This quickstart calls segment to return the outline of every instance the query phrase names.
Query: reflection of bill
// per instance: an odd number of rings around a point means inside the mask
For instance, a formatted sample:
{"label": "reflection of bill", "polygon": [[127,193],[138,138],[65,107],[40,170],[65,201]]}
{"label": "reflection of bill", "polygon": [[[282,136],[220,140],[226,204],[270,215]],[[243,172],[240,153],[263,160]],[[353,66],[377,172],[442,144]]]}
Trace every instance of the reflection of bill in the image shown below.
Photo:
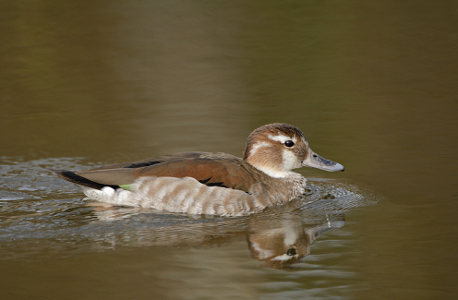
{"label": "reflection of bill", "polygon": [[299,261],[300,259],[309,254],[310,244],[322,233],[331,229],[342,227],[344,223],[344,215],[340,215],[326,216],[323,223],[319,223],[314,225],[306,225],[303,220],[301,215],[295,214],[286,214],[276,219],[265,219],[249,223],[249,229],[247,237],[249,247],[253,257],[264,262],[271,267],[281,268]]}
{"label": "reflection of bill", "polygon": [[344,223],[344,215],[340,213],[329,214],[309,215],[293,207],[285,207],[249,217],[237,218],[223,218],[207,219],[198,217],[194,219],[186,216],[163,214],[151,214],[147,211],[137,208],[100,207],[94,207],[94,212],[99,221],[127,222],[137,224],[136,218],[153,220],[159,223],[158,218],[162,218],[162,224],[142,224],[141,229],[134,225],[130,230],[115,233],[111,231],[102,238],[104,247],[111,244],[110,248],[123,245],[124,241],[129,241],[129,246],[206,246],[211,244],[228,242],[242,233],[247,233],[248,247],[253,257],[264,262],[270,267],[279,268],[285,267],[298,261],[309,253],[310,244],[322,233],[331,229],[342,227]]}

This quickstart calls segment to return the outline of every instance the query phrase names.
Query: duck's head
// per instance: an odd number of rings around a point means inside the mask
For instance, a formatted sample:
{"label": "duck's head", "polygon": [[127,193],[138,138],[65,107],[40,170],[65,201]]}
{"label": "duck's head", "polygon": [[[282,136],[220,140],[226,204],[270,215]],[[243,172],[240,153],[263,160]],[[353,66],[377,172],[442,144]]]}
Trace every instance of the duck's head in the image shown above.
{"label": "duck's head", "polygon": [[284,177],[288,175],[291,170],[305,166],[312,167],[332,172],[344,170],[343,165],[324,158],[312,151],[302,131],[292,125],[284,123],[274,123],[262,126],[256,129],[249,135],[244,155],[244,160],[251,165],[269,175],[273,177]]}

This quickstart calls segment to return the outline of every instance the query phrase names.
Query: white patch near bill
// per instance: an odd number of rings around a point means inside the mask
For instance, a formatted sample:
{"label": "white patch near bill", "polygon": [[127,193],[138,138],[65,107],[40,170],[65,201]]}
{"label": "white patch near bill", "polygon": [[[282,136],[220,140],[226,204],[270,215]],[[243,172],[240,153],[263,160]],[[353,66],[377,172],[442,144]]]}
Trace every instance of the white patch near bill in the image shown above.
{"label": "white patch near bill", "polygon": [[272,177],[277,178],[282,178],[287,177],[294,173],[290,170],[302,167],[302,163],[292,151],[285,149],[282,152],[282,165],[277,168],[271,168],[267,166],[255,166],[257,169]]}
{"label": "white patch near bill", "polygon": [[286,171],[290,171],[290,170],[302,167],[301,161],[298,158],[292,151],[285,149],[283,149],[282,154],[282,159],[283,169]]}

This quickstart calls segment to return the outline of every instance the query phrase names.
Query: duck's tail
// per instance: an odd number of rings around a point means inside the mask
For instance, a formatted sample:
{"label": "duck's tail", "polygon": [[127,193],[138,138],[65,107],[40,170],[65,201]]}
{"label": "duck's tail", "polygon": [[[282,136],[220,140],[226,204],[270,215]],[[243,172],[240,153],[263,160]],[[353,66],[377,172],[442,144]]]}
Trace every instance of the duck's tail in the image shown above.
{"label": "duck's tail", "polygon": [[119,185],[112,185],[102,184],[88,179],[75,173],[75,172],[64,170],[53,170],[54,172],[62,178],[75,184],[100,190],[102,188],[107,186],[112,188],[115,189],[119,188]]}

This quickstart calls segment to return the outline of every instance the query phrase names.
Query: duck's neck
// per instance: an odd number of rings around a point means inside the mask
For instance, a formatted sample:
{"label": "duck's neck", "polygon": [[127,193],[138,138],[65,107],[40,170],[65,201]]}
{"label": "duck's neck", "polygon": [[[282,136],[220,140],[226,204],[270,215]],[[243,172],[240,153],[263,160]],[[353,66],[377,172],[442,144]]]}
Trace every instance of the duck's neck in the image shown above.
{"label": "duck's neck", "polygon": [[252,192],[254,196],[262,198],[268,202],[270,206],[284,203],[300,196],[305,193],[306,183],[306,179],[301,174],[291,171],[283,171],[276,169],[269,168],[264,165],[252,165],[249,161],[245,160],[248,165],[260,172],[261,176],[258,177],[259,182],[263,182],[261,186],[257,186]]}
{"label": "duck's neck", "polygon": [[301,196],[305,193],[306,184],[306,180],[301,174],[295,172],[291,172],[285,177],[279,178],[269,177],[266,187],[268,193],[263,194],[268,197],[270,202],[274,205],[282,204]]}
{"label": "duck's neck", "polygon": [[271,161],[267,160],[260,159],[256,157],[249,157],[244,161],[246,162],[253,167],[271,177],[276,178],[285,178],[291,175],[294,172],[283,170],[285,169],[281,168],[281,164],[273,163]]}

